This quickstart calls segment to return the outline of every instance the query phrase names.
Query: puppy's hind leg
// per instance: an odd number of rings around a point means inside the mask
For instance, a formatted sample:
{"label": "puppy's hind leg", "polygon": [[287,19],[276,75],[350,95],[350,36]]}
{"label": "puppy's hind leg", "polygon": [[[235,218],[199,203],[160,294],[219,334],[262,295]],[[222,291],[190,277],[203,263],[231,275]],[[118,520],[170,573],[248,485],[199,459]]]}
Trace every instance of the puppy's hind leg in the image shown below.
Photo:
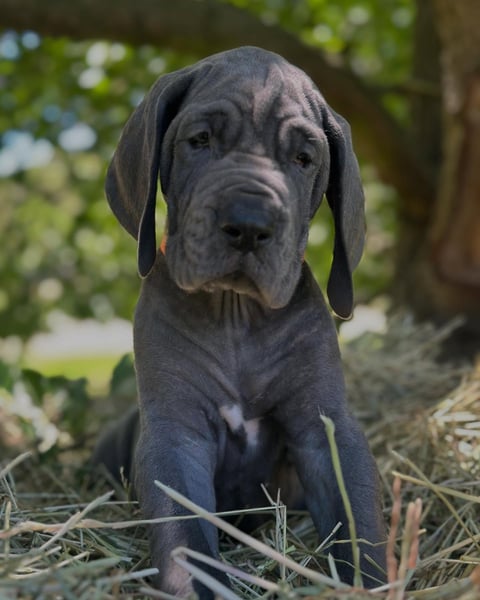
{"label": "puppy's hind leg", "polygon": [[134,482],[134,476],[133,469],[134,465],[133,458],[139,430],[139,414],[138,409],[135,405],[119,419],[114,421],[100,437],[95,447],[91,458],[89,462],[93,466],[103,465],[108,471],[119,483],[123,483],[122,479],[125,478],[130,482]]}

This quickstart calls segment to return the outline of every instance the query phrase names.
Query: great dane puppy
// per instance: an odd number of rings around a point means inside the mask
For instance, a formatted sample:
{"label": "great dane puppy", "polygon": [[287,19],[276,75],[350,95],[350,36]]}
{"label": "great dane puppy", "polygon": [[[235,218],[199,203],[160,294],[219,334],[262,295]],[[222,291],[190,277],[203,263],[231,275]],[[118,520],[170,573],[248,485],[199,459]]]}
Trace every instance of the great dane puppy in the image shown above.
{"label": "great dane puppy", "polygon": [[[140,506],[146,518],[185,514],[183,509],[165,496],[153,482],[158,479],[210,511],[266,505],[260,485],[281,486],[281,497],[293,502],[303,496],[321,538],[325,538],[341,522],[332,551],[341,577],[352,582],[352,553],[348,538],[347,519],[332,466],[331,456],[321,415],[329,416],[336,426],[336,442],[359,537],[365,586],[384,581],[384,529],[376,467],[359,426],[348,410],[335,328],[321,293],[304,258],[310,222],[325,193],[334,219],[335,239],[327,294],[332,308],[340,317],[348,317],[353,309],[352,271],[360,260],[364,238],[364,197],[347,122],[330,108],[309,77],[277,55],[257,48],[243,47],[206,58],[195,65],[160,77],[127,122],[107,174],[106,191],[112,210],[126,230],[138,240],[138,263],[143,285],[135,316],[134,343],[140,412],[129,414],[121,425],[101,442],[95,457],[115,472],[123,464],[128,470],[135,445],[132,474]],[[204,599],[212,595],[169,558],[172,550],[180,544],[213,556],[218,554],[217,530],[203,520],[183,520],[150,527],[151,559],[160,572],[156,584],[163,590],[181,596],[194,590]],[[158,250],[155,231],[155,210],[158,177],[169,212],[165,243]]]}

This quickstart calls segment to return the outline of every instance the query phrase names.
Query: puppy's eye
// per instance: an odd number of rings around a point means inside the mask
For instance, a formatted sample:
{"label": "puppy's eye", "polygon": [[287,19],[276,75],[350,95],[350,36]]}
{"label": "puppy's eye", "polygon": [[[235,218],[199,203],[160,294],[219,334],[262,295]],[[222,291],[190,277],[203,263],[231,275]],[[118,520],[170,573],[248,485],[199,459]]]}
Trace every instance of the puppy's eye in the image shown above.
{"label": "puppy's eye", "polygon": [[198,149],[201,148],[208,148],[210,144],[210,134],[206,131],[202,131],[191,137],[188,140],[192,148]]}
{"label": "puppy's eye", "polygon": [[302,168],[306,168],[312,164],[312,157],[306,152],[299,152],[295,157],[293,162],[297,164]]}

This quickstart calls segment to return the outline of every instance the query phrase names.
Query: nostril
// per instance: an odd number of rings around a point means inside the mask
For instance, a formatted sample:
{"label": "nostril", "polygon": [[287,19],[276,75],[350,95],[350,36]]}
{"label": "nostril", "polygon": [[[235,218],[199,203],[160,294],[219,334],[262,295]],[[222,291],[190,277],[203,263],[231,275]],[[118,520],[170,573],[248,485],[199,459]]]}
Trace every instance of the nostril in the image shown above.
{"label": "nostril", "polygon": [[228,224],[221,227],[222,230],[232,241],[239,240],[245,237],[251,238],[259,243],[268,241],[270,239],[271,235],[270,231],[264,230],[258,230],[254,227],[246,227],[242,228]]}
{"label": "nostril", "polygon": [[269,232],[261,232],[257,234],[256,238],[258,242],[267,242],[270,238],[271,236]]}
{"label": "nostril", "polygon": [[228,224],[221,226],[222,231],[230,238],[233,240],[237,240],[241,238],[242,234],[242,231],[237,227]]}
{"label": "nostril", "polygon": [[241,225],[237,224],[226,223],[220,227],[224,234],[225,234],[229,244],[236,249],[245,252],[251,252],[267,244],[271,239],[273,231],[268,227],[263,227],[249,223],[245,223]]}

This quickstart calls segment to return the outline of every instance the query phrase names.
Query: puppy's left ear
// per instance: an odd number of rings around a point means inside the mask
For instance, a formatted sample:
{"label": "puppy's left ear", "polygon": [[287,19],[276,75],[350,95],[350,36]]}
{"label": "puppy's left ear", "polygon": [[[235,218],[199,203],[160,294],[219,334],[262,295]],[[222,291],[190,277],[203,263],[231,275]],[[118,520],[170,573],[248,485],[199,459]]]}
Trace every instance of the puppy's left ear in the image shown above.
{"label": "puppy's left ear", "polygon": [[159,171],[161,166],[161,183],[164,194],[168,186],[170,164],[161,164],[161,150],[164,137],[170,124],[176,115],[197,71],[193,68],[187,68],[163,76],[157,81],[126,123],[108,170],[105,188],[108,201],[115,215],[128,232],[138,241],[138,264],[140,275],[146,277],[154,264],[157,251],[155,231],[155,209]]}
{"label": "puppy's left ear", "polygon": [[350,128],[346,120],[324,104],[322,108],[323,126],[328,141],[330,154],[330,171],[326,194],[328,203],[333,214],[335,232],[334,241],[333,260],[327,287],[327,294],[331,306],[337,315],[345,319],[349,318],[353,310],[353,292],[352,273],[360,261],[364,246],[365,232],[364,196],[357,159],[353,151]]}

